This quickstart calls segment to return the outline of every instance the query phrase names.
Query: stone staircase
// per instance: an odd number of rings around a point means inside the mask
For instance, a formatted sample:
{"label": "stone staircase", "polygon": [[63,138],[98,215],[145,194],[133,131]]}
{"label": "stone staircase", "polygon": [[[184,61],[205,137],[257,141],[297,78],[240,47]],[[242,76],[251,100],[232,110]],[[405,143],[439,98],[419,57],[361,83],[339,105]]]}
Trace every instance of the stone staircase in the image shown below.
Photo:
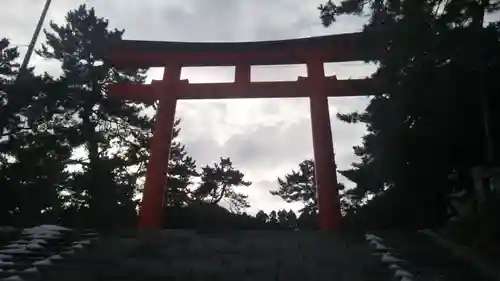
{"label": "stone staircase", "polygon": [[[180,230],[136,231],[122,232],[118,235],[102,235],[96,240],[96,234],[90,231],[76,231],[54,226],[44,226],[25,230],[7,241],[0,241],[0,280],[21,281],[66,280],[70,281],[123,280],[205,280],[257,280],[261,281],[272,280],[340,280],[358,281],[418,280],[426,281],[449,280],[485,280],[476,272],[470,271],[470,267],[455,260],[446,252],[410,233],[385,232],[376,234],[383,238],[384,247],[378,245],[379,249],[368,243],[362,233],[327,234],[319,232],[253,231],[210,231]],[[380,258],[388,254],[402,260],[392,265]],[[395,276],[395,272],[407,272],[411,272],[411,277]]]}
{"label": "stone staircase", "polygon": [[64,252],[79,239],[68,238],[52,248],[55,252],[60,251],[61,259],[49,259],[51,263],[35,265],[36,273],[28,274],[25,270],[33,265],[33,260],[47,259],[54,252],[42,250],[38,256],[24,256],[24,261],[11,267],[16,271],[7,273],[3,277],[18,278],[8,280],[108,280],[241,280],[347,280],[351,281],[388,280],[388,270],[382,270],[376,258],[372,256],[370,246],[362,239],[345,238],[314,232],[249,231],[238,231],[211,233],[186,230],[163,230],[122,235],[114,235],[100,238],[80,252],[64,256]]}
{"label": "stone staircase", "polygon": [[63,227],[48,225],[43,225],[37,227],[21,230],[9,229],[8,233],[3,233],[0,240],[0,279],[9,280],[39,280],[41,269],[49,268],[74,255],[91,245],[98,235],[90,231],[75,231]]}
{"label": "stone staircase", "polygon": [[436,244],[427,236],[421,233],[413,231],[398,231],[393,230],[389,231],[380,231],[375,234],[379,237],[383,238],[382,244],[390,249],[385,252],[389,252],[394,256],[403,260],[400,265],[417,277],[413,280],[456,281],[487,281],[492,279],[476,269],[470,264],[456,257],[448,250]]}

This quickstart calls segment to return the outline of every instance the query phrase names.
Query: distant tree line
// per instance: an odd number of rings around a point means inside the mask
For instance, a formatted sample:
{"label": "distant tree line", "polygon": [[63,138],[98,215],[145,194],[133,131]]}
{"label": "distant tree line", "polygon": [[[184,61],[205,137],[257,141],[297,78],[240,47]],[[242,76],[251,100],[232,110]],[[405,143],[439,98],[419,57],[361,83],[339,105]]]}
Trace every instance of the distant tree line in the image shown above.
{"label": "distant tree line", "polygon": [[246,213],[233,213],[220,206],[202,203],[185,206],[170,207],[165,209],[164,220],[165,220],[164,227],[167,228],[190,229],[225,230],[249,229],[264,230],[281,230],[285,231],[306,230],[316,230],[317,226],[315,218],[310,216],[306,213],[302,213],[299,217],[291,210],[284,209],[267,213],[261,210],[253,216]]}

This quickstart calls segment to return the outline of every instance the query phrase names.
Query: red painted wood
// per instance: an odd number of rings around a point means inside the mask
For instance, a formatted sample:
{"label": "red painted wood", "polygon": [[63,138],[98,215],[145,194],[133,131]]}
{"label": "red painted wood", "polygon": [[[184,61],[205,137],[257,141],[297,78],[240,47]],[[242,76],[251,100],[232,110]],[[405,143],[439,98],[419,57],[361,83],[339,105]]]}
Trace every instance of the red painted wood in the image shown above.
{"label": "red painted wood", "polygon": [[[324,230],[338,230],[341,217],[336,170],[327,97],[376,95],[381,93],[376,81],[370,79],[348,80],[337,81],[336,78],[324,78],[323,62],[339,62],[376,59],[377,48],[369,54],[361,51],[361,33],[328,37],[291,40],[226,44],[131,41],[125,40],[107,51],[106,58],[115,67],[132,67],[143,68],[176,65],[164,74],[163,81],[153,81],[152,85],[108,85],[108,97],[152,104],[156,100],[160,101],[155,123],[154,133],[151,142],[151,148],[142,203],[140,210],[139,228],[160,228],[162,223],[162,211],[175,111],[177,99],[265,98],[302,97],[310,97],[312,131],[318,192],[320,228]],[[300,64],[307,63],[308,78],[301,78],[296,82],[250,82],[250,65]],[[179,81],[181,66],[236,66],[235,83],[189,84],[187,80]]]}
{"label": "red painted wood", "polygon": [[238,85],[243,85],[241,86],[246,87],[251,81],[251,66],[248,64],[237,64],[235,68],[235,81],[234,83]]}
{"label": "red painted wood", "polygon": [[[146,181],[144,187],[142,203],[140,207],[139,220],[139,228],[162,228],[162,215],[164,195],[164,189],[166,184],[168,165],[174,121],[178,87],[181,67],[170,67],[165,72],[163,78],[163,83],[157,83],[152,86],[153,92],[159,99],[159,105],[156,117],[153,136],[151,140],[150,153],[146,176]],[[164,93],[168,90],[169,94]]]}
{"label": "red painted wood", "polygon": [[305,63],[313,57],[320,59],[324,62],[363,61],[376,59],[383,51],[382,45],[376,39],[377,35],[358,32],[314,37],[272,41],[248,42],[173,42],[126,40],[111,43],[105,46],[104,52],[106,57],[114,66],[127,67],[161,67],[170,63],[178,63],[182,66],[231,66],[243,63],[254,65],[293,64]]}
{"label": "red painted wood", "polygon": [[311,89],[310,101],[311,119],[313,138],[313,144],[315,164],[315,179],[318,190],[319,224],[321,230],[332,231],[338,229],[341,217],[338,193],[338,184],[336,174],[336,166],[334,156],[329,110],[327,96],[325,91],[323,62],[319,59],[310,61],[307,65],[308,77],[307,81]]}
{"label": "red painted wood", "polygon": [[138,103],[144,103],[148,105],[152,105],[156,101],[159,99],[154,90],[152,85],[144,84],[108,84],[107,87],[108,97],[119,100],[125,100]]}
{"label": "red painted wood", "polygon": [[132,67],[137,68],[160,67],[170,63],[179,64],[186,67],[207,66],[232,66],[244,63],[251,65],[272,65],[301,64],[306,63],[313,56],[318,57],[325,62],[340,62],[368,60],[372,58],[362,56],[359,52],[352,48],[347,47],[324,49],[320,47],[308,50],[300,49],[284,49],[277,52],[237,52],[231,53],[209,52],[184,53],[180,52],[162,53],[163,52],[151,53],[143,53],[132,51],[123,51],[117,50],[106,55],[107,60],[114,66],[118,68]]}
{"label": "red painted wood", "polygon": [[[239,82],[242,84],[234,83],[210,83],[188,84],[187,80],[183,80],[181,88],[178,94],[178,99],[220,99],[243,98],[288,98],[309,97],[311,93],[308,85],[303,78],[296,82],[291,81],[275,82],[253,82],[249,83]],[[379,94],[375,81],[368,79],[338,80],[332,79],[327,79],[324,83],[323,94],[331,97],[348,96],[363,96],[373,94]],[[108,92],[111,97],[122,99],[133,100],[139,102],[151,103],[159,98],[153,94],[152,86],[147,84],[135,85],[112,84],[108,86]],[[161,94],[164,95],[169,95],[169,91]],[[241,82],[245,76],[242,74]]]}

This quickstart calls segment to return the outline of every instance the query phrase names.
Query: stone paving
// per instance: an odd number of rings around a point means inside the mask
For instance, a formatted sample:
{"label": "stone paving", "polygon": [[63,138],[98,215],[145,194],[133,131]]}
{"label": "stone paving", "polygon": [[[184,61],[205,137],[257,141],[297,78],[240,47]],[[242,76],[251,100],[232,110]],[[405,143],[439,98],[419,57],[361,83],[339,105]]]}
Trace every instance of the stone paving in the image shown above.
{"label": "stone paving", "polygon": [[393,280],[402,281],[487,280],[468,266],[452,258],[450,254],[425,240],[416,233],[382,232],[375,238],[360,233],[336,235],[317,232],[253,231],[222,231],[218,232],[187,230],[131,231],[115,235],[100,236],[90,231],[75,231],[55,226],[43,226],[25,230],[0,241],[0,280],[21,281],[66,280],[70,281],[157,280],[208,280],[318,280],[381,281]]}
{"label": "stone paving", "polygon": [[358,242],[346,241],[339,237],[311,232],[245,231],[212,234],[193,231],[170,231],[169,230],[142,234],[136,237],[113,237],[103,238],[84,253],[74,257],[63,266],[54,266],[42,274],[42,280],[153,280],[290,280],[347,280],[351,281],[388,280],[388,271],[381,270],[377,257],[372,256],[370,247],[362,240]]}
{"label": "stone paving", "polygon": [[472,265],[465,262],[456,257],[446,249],[437,245],[424,235],[413,231],[402,231],[393,230],[377,232],[377,235],[384,238],[383,245],[389,248],[393,255],[404,260],[403,267],[411,272],[417,277],[413,280],[458,281],[487,281],[491,279],[475,269]]}
{"label": "stone paving", "polygon": [[12,229],[8,235],[2,235],[0,242],[0,279],[16,281],[23,280],[39,280],[41,271],[61,263],[76,255],[90,245],[96,238],[98,234],[91,231],[75,231],[62,227],[50,225],[44,225],[18,231]]}

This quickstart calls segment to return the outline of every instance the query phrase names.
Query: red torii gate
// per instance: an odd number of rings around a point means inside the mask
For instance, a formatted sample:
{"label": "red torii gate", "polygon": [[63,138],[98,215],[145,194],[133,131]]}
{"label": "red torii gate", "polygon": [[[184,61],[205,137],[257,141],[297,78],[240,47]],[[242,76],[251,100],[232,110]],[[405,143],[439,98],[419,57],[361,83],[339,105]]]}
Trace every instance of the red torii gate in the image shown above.
{"label": "red torii gate", "polygon": [[[316,178],[318,188],[319,218],[320,230],[334,230],[338,228],[341,217],[337,186],[336,167],[335,163],[327,96],[354,96],[367,95],[376,93],[375,83],[370,79],[338,80],[334,77],[325,77],[323,63],[353,61],[373,59],[376,52],[368,53],[361,49],[365,43],[363,33],[346,34],[277,41],[230,43],[196,43],[141,41],[125,40],[107,47],[106,58],[117,68],[134,68],[165,67],[162,81],[154,81],[149,85],[116,84],[107,86],[109,95],[117,98],[150,104],[159,99],[153,137],[151,141],[150,152],[142,203],[140,209],[139,228],[160,228],[166,178],[177,99],[265,98],[300,97],[309,97],[310,103]],[[307,77],[299,77],[298,82],[250,82],[250,65],[267,65],[300,64],[307,64]],[[181,68],[191,66],[235,66],[235,83],[217,83],[191,84],[186,80],[180,80]]]}

